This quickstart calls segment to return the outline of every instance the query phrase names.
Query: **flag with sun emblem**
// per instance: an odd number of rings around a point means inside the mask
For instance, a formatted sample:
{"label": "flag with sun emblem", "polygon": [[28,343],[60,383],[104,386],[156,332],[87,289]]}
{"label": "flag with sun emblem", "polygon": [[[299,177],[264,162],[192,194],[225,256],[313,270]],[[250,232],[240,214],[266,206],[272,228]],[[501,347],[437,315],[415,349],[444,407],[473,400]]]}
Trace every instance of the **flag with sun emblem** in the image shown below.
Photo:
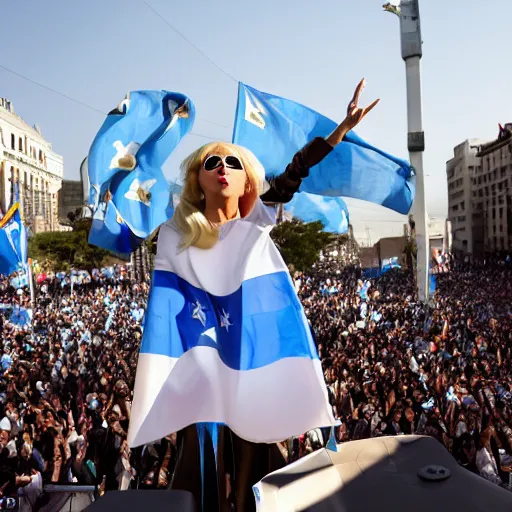
{"label": "flag with sun emblem", "polygon": [[161,167],[183,137],[191,130],[195,116],[195,108],[193,102],[183,94],[166,91],[142,91],[130,92],[115,110],[110,112],[91,146],[88,157],[88,176],[90,183],[89,206],[92,211],[92,225],[88,242],[123,256],[128,255],[173,214],[173,208],[169,208],[170,189]]}
{"label": "flag with sun emblem", "polygon": [[[339,145],[324,159],[310,170],[309,176],[302,181],[300,192],[330,197],[350,197],[375,203],[402,214],[408,213],[413,203],[415,192],[415,179],[413,170],[409,162],[390,155],[360,138],[351,130]],[[292,100],[262,92],[240,82],[233,138],[233,142],[251,150],[263,164],[267,178],[281,174],[298,150],[317,137],[327,137],[336,127],[338,123]],[[317,213],[320,221],[325,214],[326,204],[320,200],[316,205],[310,204],[310,215]]]}

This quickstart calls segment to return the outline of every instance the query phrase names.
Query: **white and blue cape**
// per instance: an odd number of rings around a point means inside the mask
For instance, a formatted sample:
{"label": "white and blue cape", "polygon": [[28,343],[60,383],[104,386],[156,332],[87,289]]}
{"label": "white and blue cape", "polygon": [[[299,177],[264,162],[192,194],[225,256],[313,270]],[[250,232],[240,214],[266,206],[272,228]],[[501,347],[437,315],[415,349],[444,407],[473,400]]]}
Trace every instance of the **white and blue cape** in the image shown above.
{"label": "white and blue cape", "polygon": [[160,227],[157,253],[143,339],[139,356],[128,441],[132,447],[155,441],[192,424],[203,422],[224,423],[243,439],[260,443],[274,443],[301,434],[314,428],[332,426],[334,422],[320,362],[306,318],[284,261],[270,237],[270,232],[275,222],[275,210],[258,201],[249,217],[232,221],[222,226],[217,244],[208,251],[192,247],[182,251],[178,249],[180,237],[171,220]]}

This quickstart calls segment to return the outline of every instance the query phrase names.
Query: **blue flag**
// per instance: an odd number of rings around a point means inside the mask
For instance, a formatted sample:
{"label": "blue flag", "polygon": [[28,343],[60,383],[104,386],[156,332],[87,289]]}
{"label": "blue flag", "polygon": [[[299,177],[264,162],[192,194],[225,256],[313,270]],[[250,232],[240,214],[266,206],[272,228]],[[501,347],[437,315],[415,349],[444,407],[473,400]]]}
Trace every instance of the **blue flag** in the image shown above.
{"label": "blue flag", "polygon": [[8,275],[18,270],[25,269],[27,262],[27,236],[25,228],[21,219],[19,208],[19,202],[13,204],[2,219],[0,219],[0,274]]}
{"label": "blue flag", "polygon": [[255,208],[243,222],[234,221],[213,250],[198,250],[194,247],[179,251],[179,234],[166,223],[160,228],[157,255],[138,362],[128,438],[131,447],[148,443],[194,423],[221,423],[227,425],[242,438],[257,443],[272,443],[320,427],[328,427],[334,423],[321,367],[309,325],[286,266],[269,236],[273,220],[270,210],[258,201]]}
{"label": "blue flag", "polygon": [[[376,203],[402,214],[409,213],[415,194],[414,174],[410,165],[407,161],[396,158],[370,145],[351,131],[339,145],[319,164],[311,169],[309,177],[303,180],[300,191],[325,196],[345,196]],[[233,138],[233,142],[249,149],[259,158],[265,168],[268,177],[281,174],[296,152],[307,143],[317,137],[326,137],[336,128],[337,123],[306,107],[290,100],[261,92],[240,82]]]}
{"label": "blue flag", "polygon": [[30,327],[31,325],[33,313],[31,309],[27,309],[19,306],[15,306],[12,310],[9,320],[12,323],[20,327],[25,328]]}
{"label": "blue flag", "polygon": [[401,268],[398,257],[391,257],[393,258],[383,259],[381,263],[381,273],[384,273],[392,269],[397,268]]}
{"label": "blue flag", "polygon": [[429,295],[433,296],[435,293],[437,285],[437,275],[432,273],[430,273],[429,278]]}
{"label": "blue flag", "polygon": [[161,168],[179,142],[191,129],[195,118],[195,106],[188,97],[179,93],[164,91],[136,91],[130,93],[114,111],[110,112],[94,141],[89,152],[87,165],[90,184],[89,205],[93,212],[93,220],[88,242],[121,255],[128,255],[146,238],[172,215],[173,209],[168,209],[169,197],[169,187]]}
{"label": "blue flag", "polygon": [[322,221],[325,231],[340,234],[348,233],[349,219],[349,214],[347,206],[341,198],[337,197],[323,197],[315,194],[311,194],[304,192],[297,192],[289,203],[285,204],[285,211],[304,222]]}

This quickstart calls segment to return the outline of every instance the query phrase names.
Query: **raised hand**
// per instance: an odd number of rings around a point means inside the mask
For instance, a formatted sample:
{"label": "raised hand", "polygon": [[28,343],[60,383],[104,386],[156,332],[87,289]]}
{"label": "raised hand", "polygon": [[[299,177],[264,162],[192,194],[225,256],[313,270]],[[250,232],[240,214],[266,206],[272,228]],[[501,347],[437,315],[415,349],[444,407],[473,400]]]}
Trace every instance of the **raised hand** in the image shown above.
{"label": "raised hand", "polygon": [[366,85],[366,80],[363,78],[358,85],[355,90],[354,95],[347,108],[347,115],[344,122],[349,129],[353,129],[378,103],[380,99],[376,100],[367,107],[359,107],[358,105],[361,94]]}
{"label": "raised hand", "polygon": [[358,106],[360,96],[366,84],[365,79],[362,79],[358,85],[350,102],[347,109],[347,114],[345,118],[342,122],[325,140],[333,147],[334,147],[341,142],[347,133],[360,123],[363,118],[375,107],[380,100],[378,99],[366,107],[360,107]]}

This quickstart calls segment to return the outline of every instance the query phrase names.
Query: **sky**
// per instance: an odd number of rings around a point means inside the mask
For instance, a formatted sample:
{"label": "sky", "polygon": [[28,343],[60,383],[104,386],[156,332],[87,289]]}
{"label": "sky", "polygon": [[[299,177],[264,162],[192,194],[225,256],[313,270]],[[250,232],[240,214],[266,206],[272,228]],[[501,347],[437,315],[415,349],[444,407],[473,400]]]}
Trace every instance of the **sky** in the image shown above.
{"label": "sky", "polygon": [[[166,89],[185,93],[196,102],[197,114],[195,126],[163,167],[167,177],[176,179],[181,160],[199,146],[211,140],[231,140],[238,80],[261,90],[297,101],[341,122],[354,88],[363,76],[369,81],[360,103],[366,104],[378,97],[382,100],[355,131],[364,139],[391,154],[407,159],[407,131],[405,66],[400,54],[399,18],[382,10],[383,0],[258,0],[147,0],[153,10],[142,0],[89,0],[85,2],[54,0],[3,0],[2,5],[2,39],[4,47],[0,57],[0,95],[13,101],[16,112],[30,124],[37,123],[57,153],[64,155],[65,179],[79,179],[79,167],[108,111],[115,107],[128,91],[140,89]],[[422,75],[423,85],[423,120],[426,143],[424,162],[428,214],[439,218],[447,215],[446,162],[453,156],[453,147],[468,138],[495,139],[499,124],[512,121],[509,93],[512,76],[507,46],[512,14],[511,0],[492,0],[487,8],[478,0],[420,0],[423,43]],[[357,238],[368,237],[373,244],[381,237],[401,234],[407,218],[370,203],[346,199]],[[36,82],[77,100],[72,101],[32,82]]]}

